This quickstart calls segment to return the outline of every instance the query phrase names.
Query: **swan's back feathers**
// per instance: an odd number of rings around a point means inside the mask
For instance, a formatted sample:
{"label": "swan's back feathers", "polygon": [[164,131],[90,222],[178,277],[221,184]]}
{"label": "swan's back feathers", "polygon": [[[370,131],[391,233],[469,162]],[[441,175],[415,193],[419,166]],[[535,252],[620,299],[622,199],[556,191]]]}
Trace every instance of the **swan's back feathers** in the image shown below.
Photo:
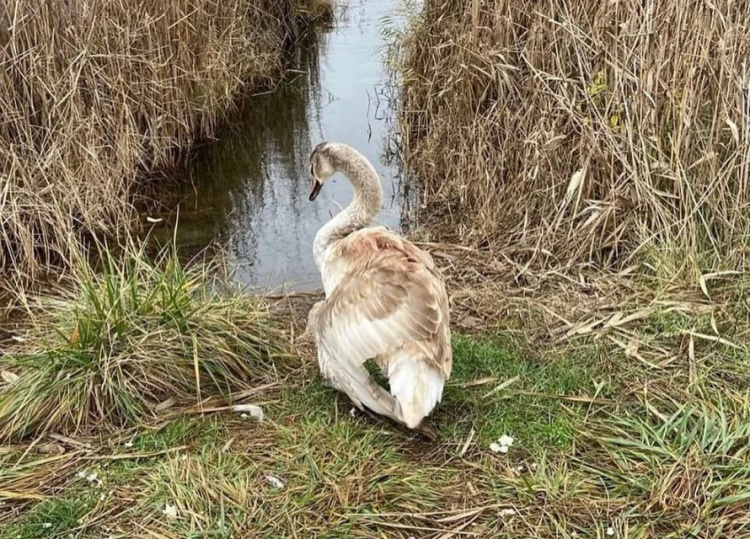
{"label": "swan's back feathers", "polygon": [[390,355],[407,344],[430,367],[447,379],[453,366],[448,321],[448,300],[444,285],[429,254],[419,249],[411,243],[384,229],[362,229],[334,243],[326,254],[330,273],[329,277],[336,275],[335,285],[325,302],[317,311],[314,318],[316,340],[327,356],[354,366],[361,366],[367,359]]}

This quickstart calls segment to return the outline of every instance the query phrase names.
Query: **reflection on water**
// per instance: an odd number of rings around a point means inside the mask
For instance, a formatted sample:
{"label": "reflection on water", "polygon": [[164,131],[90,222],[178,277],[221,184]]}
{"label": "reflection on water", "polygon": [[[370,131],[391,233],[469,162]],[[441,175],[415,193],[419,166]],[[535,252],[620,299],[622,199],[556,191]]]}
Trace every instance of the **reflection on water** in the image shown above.
{"label": "reflection on water", "polygon": [[202,248],[215,238],[225,247],[236,282],[255,288],[270,289],[283,284],[287,289],[301,291],[316,290],[322,286],[312,256],[313,237],[319,228],[349,202],[352,192],[347,180],[338,174],[328,182],[314,204],[308,201],[308,158],[312,147],[323,140],[345,142],[357,148],[372,161],[379,173],[385,193],[384,207],[378,222],[397,229],[400,223],[400,191],[396,167],[384,163],[384,150],[388,135],[378,95],[386,81],[381,60],[380,18],[391,13],[399,0],[352,1],[340,16],[334,28],[313,38],[313,43],[295,51],[297,67],[289,81],[273,92],[252,98],[234,121],[231,130],[220,140],[200,150],[189,169],[194,191],[181,203],[177,236],[180,247],[189,251]]}

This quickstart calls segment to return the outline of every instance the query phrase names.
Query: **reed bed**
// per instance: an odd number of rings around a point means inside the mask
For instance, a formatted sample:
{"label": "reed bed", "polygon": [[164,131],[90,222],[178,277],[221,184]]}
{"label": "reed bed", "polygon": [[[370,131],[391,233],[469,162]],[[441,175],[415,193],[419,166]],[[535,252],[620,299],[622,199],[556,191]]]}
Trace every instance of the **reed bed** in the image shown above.
{"label": "reed bed", "polygon": [[0,224],[0,269],[27,282],[44,272],[72,262],[81,238],[93,235],[115,236],[137,224],[133,205],[145,172],[172,165],[180,149],[209,134],[240,92],[249,92],[269,85],[281,75],[283,46],[309,21],[328,12],[330,5],[326,0],[188,0],[141,2],[114,0],[87,2],[12,0],[0,6]]}
{"label": "reed bed", "polygon": [[566,268],[579,264],[624,268],[638,261],[657,277],[682,277],[695,284],[705,272],[745,269],[750,235],[750,70],[750,5],[737,1],[587,2],[580,0],[542,0],[529,3],[511,0],[427,1],[403,44],[401,72],[403,79],[402,128],[411,163],[423,184],[428,223],[441,223],[444,233],[471,245],[497,247],[523,267]]}

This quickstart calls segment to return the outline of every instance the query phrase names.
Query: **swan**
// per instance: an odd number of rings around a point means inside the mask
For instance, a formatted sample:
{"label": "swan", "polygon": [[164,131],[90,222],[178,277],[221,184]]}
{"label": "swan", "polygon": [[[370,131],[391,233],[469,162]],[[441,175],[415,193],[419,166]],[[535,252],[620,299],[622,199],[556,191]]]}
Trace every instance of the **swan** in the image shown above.
{"label": "swan", "polygon": [[[367,158],[349,145],[333,142],[324,142],[315,147],[310,157],[310,201],[314,201],[327,180],[337,172],[344,173],[355,190],[350,205],[321,227],[314,238],[313,255],[322,278],[325,299],[315,304],[309,312],[307,330],[317,346],[319,369],[326,384],[344,392],[361,411],[364,407],[415,430],[441,400],[444,386],[452,367],[449,320],[449,307],[445,284],[429,254],[385,227],[369,227],[381,209],[383,193],[378,174]],[[390,394],[370,377],[364,363],[372,358],[389,382]]]}

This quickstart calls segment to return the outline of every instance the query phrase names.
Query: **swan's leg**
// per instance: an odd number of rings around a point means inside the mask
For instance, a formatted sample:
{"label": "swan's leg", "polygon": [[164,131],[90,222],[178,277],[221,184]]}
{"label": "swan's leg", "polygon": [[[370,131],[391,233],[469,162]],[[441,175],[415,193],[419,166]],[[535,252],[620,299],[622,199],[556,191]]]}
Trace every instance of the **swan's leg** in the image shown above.
{"label": "swan's leg", "polygon": [[403,415],[400,403],[365,372],[367,378],[365,384],[366,392],[356,391],[349,387],[338,388],[348,396],[357,409],[373,417],[378,415],[387,417],[397,423],[420,434],[432,442],[438,437],[435,428],[423,420],[416,424],[409,425]]}
{"label": "swan's leg", "polygon": [[[379,415],[387,417],[398,423],[413,429],[419,425],[411,417],[405,418],[401,404],[397,399],[397,395],[389,393],[372,378],[364,365],[357,365],[339,361],[328,356],[320,349],[318,359],[324,385],[334,388],[345,393],[359,410],[363,411],[363,406]],[[387,369],[389,357],[376,358],[376,362],[381,369]]]}
{"label": "swan's leg", "polygon": [[364,387],[364,391],[359,391],[357,395],[366,408],[382,416],[387,417],[396,422],[403,425],[405,424],[400,414],[398,403],[393,396],[389,393],[367,374],[367,378]]}

